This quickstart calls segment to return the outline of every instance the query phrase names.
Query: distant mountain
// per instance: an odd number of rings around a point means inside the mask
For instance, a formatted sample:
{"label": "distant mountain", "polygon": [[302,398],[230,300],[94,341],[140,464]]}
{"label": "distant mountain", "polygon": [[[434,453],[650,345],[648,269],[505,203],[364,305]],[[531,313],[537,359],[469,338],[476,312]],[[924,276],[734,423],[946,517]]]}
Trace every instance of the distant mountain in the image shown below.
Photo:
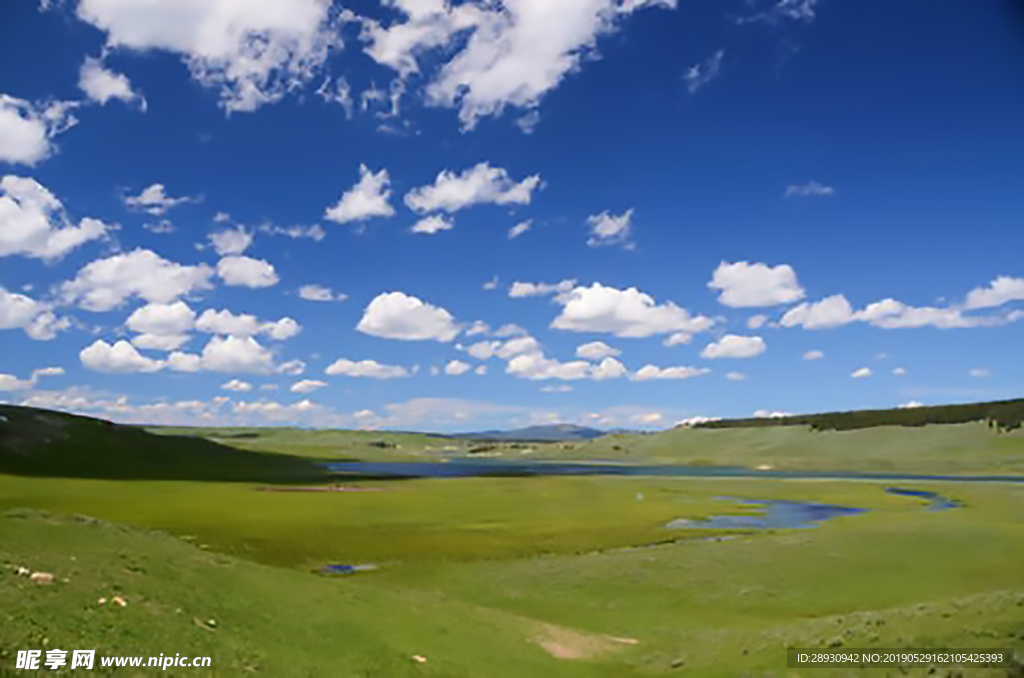
{"label": "distant mountain", "polygon": [[451,438],[496,441],[551,442],[588,440],[604,436],[606,432],[600,430],[568,424],[534,426],[511,430],[494,430],[450,435]]}

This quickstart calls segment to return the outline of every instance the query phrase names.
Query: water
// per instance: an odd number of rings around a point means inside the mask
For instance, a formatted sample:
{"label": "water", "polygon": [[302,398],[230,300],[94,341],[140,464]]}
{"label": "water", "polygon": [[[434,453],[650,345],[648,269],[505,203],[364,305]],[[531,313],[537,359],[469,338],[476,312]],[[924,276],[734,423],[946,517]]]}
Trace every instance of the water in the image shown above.
{"label": "water", "polygon": [[714,467],[671,465],[661,466],[647,466],[594,462],[560,462],[489,460],[459,460],[444,463],[422,462],[335,462],[324,464],[330,470],[341,475],[389,479],[414,478],[446,478],[512,476],[573,476],[596,475],[758,478],[910,481],[1008,482],[1024,483],[1024,475],[980,475],[970,476],[829,471],[773,470],[757,470],[741,467]]}
{"label": "water", "polygon": [[929,503],[928,510],[944,510],[963,506],[961,502],[944,497],[934,492],[893,487],[886,487],[885,491],[892,494],[915,497],[926,500]]}
{"label": "water", "polygon": [[760,508],[758,515],[727,515],[713,516],[704,520],[677,519],[666,524],[666,528],[675,529],[787,529],[816,527],[820,522],[838,517],[865,513],[867,509],[847,507],[821,503],[778,500],[748,500],[723,497],[718,498]]}

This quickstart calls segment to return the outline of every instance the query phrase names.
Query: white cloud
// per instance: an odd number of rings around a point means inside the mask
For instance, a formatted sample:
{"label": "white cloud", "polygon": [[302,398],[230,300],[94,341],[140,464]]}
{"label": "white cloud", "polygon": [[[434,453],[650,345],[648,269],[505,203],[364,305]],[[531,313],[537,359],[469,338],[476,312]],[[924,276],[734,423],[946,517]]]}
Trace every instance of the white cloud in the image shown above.
{"label": "white cloud", "polygon": [[302,380],[294,383],[290,388],[290,392],[303,394],[311,392],[327,386],[326,382],[315,380]]}
{"label": "white cloud", "polygon": [[536,296],[541,296],[554,293],[562,295],[572,291],[576,286],[577,281],[574,279],[568,279],[557,283],[532,283],[515,281],[511,286],[508,293],[508,297],[517,298]]}
{"label": "white cloud", "polygon": [[298,225],[286,227],[279,226],[271,223],[263,223],[257,228],[260,232],[272,235],[282,235],[294,239],[310,239],[317,242],[322,241],[326,236],[326,231],[318,224],[307,226]]}
{"label": "white cloud", "polygon": [[508,360],[519,355],[533,353],[541,353],[541,348],[540,343],[533,337],[527,335],[514,338],[507,341],[502,344],[495,349],[494,354],[501,359]]}
{"label": "white cloud", "polygon": [[346,299],[348,296],[340,293],[334,294],[330,288],[319,285],[311,284],[300,287],[298,293],[300,297],[305,300],[325,302],[330,301],[340,301]]}
{"label": "white cloud", "polygon": [[489,325],[482,321],[478,320],[473,322],[469,328],[465,332],[466,336],[473,336],[481,334],[487,334],[491,331]]}
{"label": "white cloud", "polygon": [[47,189],[33,179],[6,174],[0,182],[0,257],[18,254],[43,259],[57,259],[86,242],[104,237],[112,227],[94,218],[84,218],[75,226],[67,220],[61,202]]}
{"label": "white cloud", "polygon": [[810,181],[804,184],[792,184],[788,186],[785,192],[785,197],[825,197],[834,195],[836,191],[833,187],[825,185],[815,181]]}
{"label": "white cloud", "polygon": [[907,370],[902,367],[897,367],[892,370],[892,374],[895,376],[904,376],[907,374]]}
{"label": "white cloud", "polygon": [[240,255],[246,251],[251,245],[253,241],[253,235],[241,227],[224,230],[209,234],[209,238],[218,254],[222,256],[233,255]]}
{"label": "white cloud", "polygon": [[677,332],[672,334],[663,341],[663,345],[670,347],[683,344],[687,344],[692,343],[693,335],[687,332]]}
{"label": "white cloud", "polygon": [[225,256],[217,263],[217,275],[223,280],[226,285],[254,288],[262,288],[275,285],[280,281],[273,265],[266,261],[239,255]]}
{"label": "white cloud", "polygon": [[384,365],[372,360],[351,361],[346,359],[338,359],[327,368],[325,373],[332,376],[339,375],[353,377],[362,377],[380,379],[400,378],[409,376],[409,371],[401,366]]}
{"label": "white cloud", "polygon": [[306,362],[296,359],[282,363],[276,368],[276,372],[291,376],[297,376],[303,374],[306,368]]}
{"label": "white cloud", "polygon": [[666,379],[687,379],[706,374],[711,371],[706,368],[701,368],[686,366],[679,366],[662,368],[649,364],[638,370],[631,378],[634,381],[642,381]]}
{"label": "white cloud", "polygon": [[394,69],[403,77],[420,72],[419,56],[426,51],[436,50],[448,59],[427,85],[427,104],[460,109],[459,117],[465,129],[472,129],[481,117],[501,114],[507,105],[533,111],[543,96],[553,89],[587,57],[594,55],[598,36],[615,30],[624,17],[639,9],[654,6],[674,8],[675,0],[565,0],[554,5],[536,2],[519,2],[503,4],[420,2],[397,0],[395,5],[406,17],[387,26],[365,20],[362,39],[367,42],[366,52],[377,61]]}
{"label": "white cloud", "polygon": [[753,413],[753,418],[782,418],[792,416],[792,413],[784,411],[774,411],[759,409]]}
{"label": "white cloud", "polygon": [[867,367],[863,367],[858,369],[851,373],[851,377],[856,378],[864,378],[868,377],[872,375],[872,370]]}
{"label": "white cloud", "polygon": [[556,360],[547,358],[541,352],[528,352],[516,356],[510,359],[506,367],[506,373],[515,376],[535,380],[551,379],[572,380],[586,379],[590,376],[592,368],[591,362],[583,361],[573,361],[565,363],[561,363]]}
{"label": "white cloud", "polygon": [[0,373],[0,392],[16,391],[29,390],[34,386],[34,382],[29,380],[20,380],[15,376],[10,374]]}
{"label": "white cloud", "polygon": [[990,376],[991,373],[989,369],[983,368],[974,368],[969,371],[969,376],[976,378],[984,378]]}
{"label": "white cloud", "polygon": [[162,216],[169,210],[179,204],[185,203],[194,200],[189,197],[174,198],[165,194],[165,186],[160,183],[154,183],[146,188],[137,196],[125,196],[124,201],[125,205],[131,208],[140,209],[154,216]]}
{"label": "white cloud", "polygon": [[351,87],[345,77],[339,77],[334,80],[332,85],[332,81],[328,76],[315,93],[325,101],[335,103],[341,106],[345,112],[346,118],[351,119],[354,113],[354,103],[352,97]]}
{"label": "white cloud", "polygon": [[721,63],[724,56],[724,50],[719,50],[701,64],[694,65],[688,68],[684,76],[688,86],[689,93],[692,94],[719,76],[721,69]]}
{"label": "white cloud", "polygon": [[619,378],[626,375],[627,371],[624,365],[619,361],[612,357],[605,357],[596,365],[591,367],[590,374],[590,378],[596,381]]}
{"label": "white cloud", "polygon": [[80,69],[78,85],[90,100],[103,104],[112,99],[117,99],[126,103],[137,102],[141,109],[145,111],[146,105],[145,99],[138,93],[133,90],[130,81],[125,75],[111,71],[103,65],[102,60],[90,57],[86,57]]}
{"label": "white cloud", "polygon": [[564,385],[551,385],[542,387],[539,391],[546,393],[566,393],[571,392],[574,388],[570,385],[566,384]]}
{"label": "white cloud", "polygon": [[170,304],[151,303],[137,309],[130,315],[126,322],[126,326],[133,331],[144,334],[165,335],[173,335],[184,334],[192,330],[195,324],[195,312],[183,301],[178,301]]}
{"label": "white cloud", "polygon": [[578,346],[575,352],[576,356],[584,359],[593,360],[600,360],[607,357],[616,357],[621,355],[622,350],[612,347],[605,343],[600,341],[595,341]]}
{"label": "white cloud", "polygon": [[21,294],[8,292],[0,286],[0,329],[21,329],[31,338],[37,340],[52,340],[59,331],[67,328],[70,324],[70,320],[65,317],[59,317],[53,312],[50,304],[38,301]]}
{"label": "white cloud", "polygon": [[102,340],[98,340],[80,351],[79,355],[81,362],[86,368],[100,372],[113,373],[123,373],[154,372],[163,369],[164,363],[141,355],[132,344],[124,340],[120,340],[111,345]]}
{"label": "white cloud", "polygon": [[708,287],[719,292],[718,303],[735,308],[760,307],[781,305],[798,301],[805,297],[805,291],[799,284],[795,272],[791,266],[783,264],[774,267],[761,263],[751,263],[744,261],[729,263],[722,261],[715,271]]}
{"label": "white cloud", "polygon": [[458,376],[470,371],[471,365],[462,361],[456,360],[451,360],[446,365],[444,369],[445,374],[452,376]]}
{"label": "white cloud", "polygon": [[70,114],[75,104],[68,102],[33,103],[0,93],[0,162],[33,166],[52,155],[56,149],[52,141],[53,137],[75,125],[78,121]]}
{"label": "white cloud", "polygon": [[762,314],[758,314],[747,319],[746,324],[747,328],[755,330],[760,328],[766,324],[769,320],[768,316]]}
{"label": "white cloud", "polygon": [[966,309],[977,309],[997,307],[1010,302],[1024,300],[1024,278],[1015,278],[1007,276],[999,276],[992,281],[988,287],[976,288],[969,292],[964,305]]}
{"label": "white cloud", "polygon": [[721,420],[721,417],[710,417],[697,415],[680,420],[674,426],[679,427],[688,428],[698,424]]}
{"label": "white cloud", "polygon": [[174,335],[146,334],[141,334],[131,338],[131,342],[136,348],[166,351],[172,351],[180,348],[189,341],[190,336],[186,334]]}
{"label": "white cloud", "polygon": [[31,380],[34,384],[40,377],[49,376],[60,376],[65,374],[64,368],[60,367],[47,367],[33,370],[32,373]]}
{"label": "white cloud", "polygon": [[502,344],[497,341],[483,341],[472,344],[465,350],[470,356],[478,360],[486,360],[494,356],[496,351]]}
{"label": "white cloud", "polygon": [[480,204],[493,204],[502,205],[530,203],[533,191],[541,186],[540,175],[530,176],[517,183],[509,175],[505,169],[491,166],[485,161],[458,174],[448,170],[442,170],[437,176],[434,183],[411,190],[404,198],[405,204],[411,209],[417,212],[445,211],[451,213],[470,206]]}
{"label": "white cloud", "polygon": [[918,408],[923,406],[921,402],[913,400],[899,404],[897,408],[904,409]]}
{"label": "white cloud", "polygon": [[620,215],[616,216],[607,211],[587,217],[587,222],[590,227],[590,237],[588,241],[589,246],[594,247],[620,244],[628,248],[632,246],[630,239],[634,209],[630,208]]}
{"label": "white cloud", "polygon": [[210,278],[213,271],[208,265],[187,266],[168,261],[151,251],[139,248],[125,254],[119,254],[91,262],[82,268],[74,279],[63,284],[62,291],[67,301],[79,303],[82,308],[94,311],[108,311],[118,306],[130,297],[137,296],[149,302],[168,303],[192,292],[211,288]]}
{"label": "white cloud", "polygon": [[198,372],[202,369],[202,360],[201,356],[178,351],[174,351],[168,356],[167,363],[168,368],[175,371],[191,373]]}
{"label": "white cloud", "polygon": [[528,334],[526,330],[517,324],[511,323],[503,325],[492,334],[497,337],[505,337]]}
{"label": "white cloud", "polygon": [[787,311],[780,320],[780,324],[784,327],[802,326],[806,329],[826,329],[841,326],[852,322],[855,317],[854,309],[843,295],[834,295],[813,303],[805,302]]}
{"label": "white cloud", "polygon": [[454,223],[452,219],[444,216],[435,214],[423,218],[416,222],[409,230],[414,233],[433,234],[445,230],[450,230],[454,227]]}
{"label": "white cloud", "polygon": [[433,340],[445,342],[451,341],[459,333],[460,329],[454,318],[447,310],[424,302],[416,297],[398,291],[377,295],[366,308],[357,328],[361,332],[378,337],[403,340]]}
{"label": "white cloud", "polygon": [[385,168],[376,173],[372,172],[366,165],[360,165],[360,179],[358,183],[343,194],[337,203],[325,211],[324,218],[339,223],[365,220],[375,217],[391,217],[394,213],[394,209],[388,202],[391,195],[389,175]]}
{"label": "white cloud", "polygon": [[479,365],[474,369],[474,373],[479,376],[484,376],[487,372],[487,367],[484,365]]}
{"label": "white cloud", "polygon": [[253,387],[251,383],[236,379],[233,379],[219,386],[223,390],[227,390],[239,392],[246,392],[251,391]]}
{"label": "white cloud", "polygon": [[516,224],[509,229],[508,234],[508,239],[514,239],[520,236],[530,230],[532,225],[532,220],[526,220]]}
{"label": "white cloud", "polygon": [[77,16],[106,33],[106,48],[123,48],[141,52],[160,50],[179,55],[200,84],[220,90],[221,105],[227,111],[251,111],[280,99],[288,92],[306,84],[327,58],[329,47],[341,44],[329,22],[331,4],[325,0],[271,0],[254,3],[219,0],[183,3],[178,0],[151,0],[141,7],[135,0],[81,0],[77,6]]}
{"label": "white cloud", "polygon": [[551,324],[551,328],[581,332],[606,332],[620,337],[641,338],[663,333],[679,332],[694,333],[709,329],[714,322],[705,316],[693,316],[687,311],[670,302],[658,306],[652,297],[634,288],[621,290],[595,283],[589,287],[578,287],[566,296],[562,312]]}
{"label": "white cloud", "polygon": [[155,234],[169,234],[175,232],[176,230],[172,222],[167,219],[161,219],[160,221],[154,222],[148,222],[143,224],[143,228],[148,231]]}
{"label": "white cloud", "polygon": [[766,352],[766,342],[759,336],[744,336],[728,334],[717,341],[709,344],[702,350],[701,357],[708,359],[733,358],[751,358]]}
{"label": "white cloud", "polygon": [[802,355],[803,359],[810,361],[819,360],[824,358],[824,353],[819,350],[809,350]]}
{"label": "white cloud", "polygon": [[747,379],[747,375],[743,373],[734,371],[726,374],[726,379],[733,381],[743,381]]}
{"label": "white cloud", "polygon": [[195,328],[201,332],[238,337],[249,337],[258,334],[264,334],[275,340],[285,340],[298,334],[302,327],[290,317],[283,317],[275,321],[260,321],[256,316],[249,314],[235,314],[227,309],[216,311],[212,309],[206,309],[195,322]]}
{"label": "white cloud", "polygon": [[261,373],[269,372],[273,366],[273,357],[271,353],[257,342],[253,337],[241,337],[231,336],[225,337],[213,336],[204,348],[201,357],[201,365],[203,369],[216,372]]}
{"label": "white cloud", "polygon": [[498,288],[498,279],[496,275],[495,277],[490,280],[482,284],[482,289],[486,291],[492,291]]}

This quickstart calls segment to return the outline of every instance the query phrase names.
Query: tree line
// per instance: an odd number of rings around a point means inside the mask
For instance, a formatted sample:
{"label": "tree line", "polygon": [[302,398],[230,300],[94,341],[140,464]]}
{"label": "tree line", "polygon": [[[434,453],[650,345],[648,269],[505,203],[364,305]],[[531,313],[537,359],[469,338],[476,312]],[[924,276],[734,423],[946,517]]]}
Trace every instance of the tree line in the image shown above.
{"label": "tree line", "polygon": [[834,430],[850,430],[880,426],[923,426],[931,424],[956,424],[983,421],[999,432],[1008,432],[1020,428],[1024,420],[1024,399],[965,404],[911,407],[891,409],[848,411],[778,417],[715,420],[695,424],[693,428],[735,428],[802,425],[817,431]]}

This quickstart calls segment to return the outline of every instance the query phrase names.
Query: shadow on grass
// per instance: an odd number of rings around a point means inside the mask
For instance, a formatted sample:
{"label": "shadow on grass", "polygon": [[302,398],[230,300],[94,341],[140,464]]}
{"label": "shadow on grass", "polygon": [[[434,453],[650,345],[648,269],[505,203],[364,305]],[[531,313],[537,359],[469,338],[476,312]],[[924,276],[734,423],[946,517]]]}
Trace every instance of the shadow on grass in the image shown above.
{"label": "shadow on grass", "polygon": [[337,477],[313,460],[286,454],[256,452],[238,449],[200,438],[184,436],[163,436],[147,432],[139,427],[119,425],[103,420],[34,408],[0,405],[0,473],[25,476],[131,480],[163,480],[280,483],[315,483],[332,481]]}

